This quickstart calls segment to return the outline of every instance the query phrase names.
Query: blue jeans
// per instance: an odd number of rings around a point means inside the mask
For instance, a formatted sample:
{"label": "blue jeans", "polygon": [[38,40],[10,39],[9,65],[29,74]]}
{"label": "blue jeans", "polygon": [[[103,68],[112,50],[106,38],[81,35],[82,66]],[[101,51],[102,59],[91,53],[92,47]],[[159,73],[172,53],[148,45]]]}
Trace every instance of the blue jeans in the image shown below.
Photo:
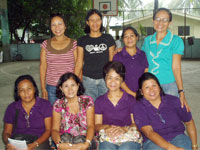
{"label": "blue jeans", "polygon": [[91,96],[95,102],[96,98],[97,98],[101,95],[105,94],[107,92],[107,88],[105,84],[105,82],[103,78],[101,79],[94,79],[84,76],[83,77],[83,85],[85,88],[85,95]]}
{"label": "blue jeans", "polygon": [[48,99],[50,102],[52,106],[54,103],[58,98],[56,96],[56,86],[48,85],[47,83],[46,87],[48,94]]}
{"label": "blue jeans", "polygon": [[119,146],[109,142],[104,141],[106,142],[100,142],[99,146],[99,150],[141,150],[141,144],[134,142],[125,142]]}
{"label": "blue jeans", "polygon": [[[192,150],[192,146],[190,138],[186,135],[185,134],[182,134],[178,135],[175,137],[170,141],[169,142],[175,146],[182,148],[184,148],[186,150]],[[153,149],[160,150],[164,150],[164,149],[155,144],[150,140],[148,140],[144,142],[143,145],[143,150],[155,150]]]}
{"label": "blue jeans", "polygon": [[177,82],[172,82],[174,83],[165,84],[161,84],[161,86],[165,94],[168,94],[173,95],[179,97],[178,90],[176,83]]}

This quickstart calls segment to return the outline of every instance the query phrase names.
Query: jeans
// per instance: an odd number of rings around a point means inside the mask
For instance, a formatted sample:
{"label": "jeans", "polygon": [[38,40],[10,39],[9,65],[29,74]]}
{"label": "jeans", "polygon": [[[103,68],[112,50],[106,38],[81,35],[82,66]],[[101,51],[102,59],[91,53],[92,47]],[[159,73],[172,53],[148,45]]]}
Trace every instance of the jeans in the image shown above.
{"label": "jeans", "polygon": [[141,150],[141,144],[134,142],[125,142],[119,146],[109,142],[104,141],[106,142],[100,142],[99,146],[99,150]]}
{"label": "jeans", "polygon": [[161,84],[161,86],[165,94],[168,94],[173,95],[179,97],[178,90],[176,83],[177,82],[172,82],[174,83],[165,84]]}
{"label": "jeans", "polygon": [[48,85],[47,83],[46,87],[48,94],[48,99],[50,102],[52,106],[54,103],[58,98],[56,96],[56,86]]}
{"label": "jeans", "polygon": [[83,85],[85,88],[85,95],[90,96],[92,97],[94,101],[100,96],[106,93],[107,92],[107,88],[105,84],[105,82],[103,78],[101,79],[94,79],[84,76],[83,77]]}
{"label": "jeans", "polygon": [[[186,150],[192,150],[192,146],[190,138],[186,135],[185,134],[182,134],[178,135],[175,137],[170,141],[169,142],[175,146],[182,148],[184,148]],[[150,140],[148,140],[144,142],[143,145],[143,150],[154,150],[152,149],[161,150],[165,150],[159,146],[155,144]]]}

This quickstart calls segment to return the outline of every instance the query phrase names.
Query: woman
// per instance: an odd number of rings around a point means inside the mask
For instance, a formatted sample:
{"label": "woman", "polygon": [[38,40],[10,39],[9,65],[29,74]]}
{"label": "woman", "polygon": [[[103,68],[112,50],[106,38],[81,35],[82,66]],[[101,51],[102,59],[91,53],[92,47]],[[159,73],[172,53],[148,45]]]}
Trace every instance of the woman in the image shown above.
{"label": "woman", "polygon": [[53,104],[57,98],[56,95],[56,87],[58,80],[62,74],[66,73],[67,72],[74,72],[74,70],[76,59],[76,50],[76,46],[77,42],[74,40],[70,38],[65,35],[66,28],[67,28],[62,15],[58,14],[52,14],[50,18],[50,22],[51,30],[54,35],[55,36],[50,39],[46,40],[41,44],[40,67],[40,77],[41,83],[42,95],[44,99],[48,99],[51,103],[53,106]]}
{"label": "woman", "polygon": [[[164,93],[157,78],[153,74],[149,73],[144,73],[139,80],[139,88],[137,92],[137,97],[136,97],[139,102],[135,104],[134,111],[134,116],[135,122],[137,126],[144,136],[143,150],[153,150],[151,149],[162,150],[164,149],[169,150],[198,150],[197,141],[197,134],[195,124],[190,112],[187,112],[185,107],[181,109],[181,104],[179,98],[175,96],[164,94]],[[184,134],[185,128],[183,122],[185,124],[189,137]]]}
{"label": "woman", "polygon": [[168,29],[169,25],[171,24],[172,18],[172,14],[168,9],[164,8],[160,8],[154,13],[153,18],[153,22],[154,28],[156,32],[152,35],[145,38],[144,45],[143,43],[142,49],[146,54],[148,60],[149,66],[149,72],[153,73],[158,79],[165,93],[180,97],[182,108],[185,104],[188,111],[189,110],[189,106],[188,105],[184,94],[182,78],[181,71],[181,55],[183,55],[184,49],[184,44],[182,39],[176,35],[173,35]]}
{"label": "woman", "polygon": [[83,84],[86,89],[86,90],[85,94],[91,96],[95,101],[98,96],[105,94],[107,90],[105,83],[103,79],[102,72],[103,67],[109,60],[111,61],[113,57],[115,46],[115,42],[111,35],[102,33],[103,28],[102,21],[102,15],[99,11],[95,9],[92,9],[88,11],[86,18],[86,23],[85,32],[87,35],[80,37],[78,41],[78,54],[76,66],[75,70],[75,74],[81,78],[81,72],[83,72]]}
{"label": "woman", "polygon": [[122,36],[123,41],[125,46],[123,47],[122,51],[118,53],[114,56],[113,60],[119,61],[125,65],[126,69],[126,77],[125,82],[122,83],[121,88],[123,89],[129,94],[135,97],[136,96],[136,92],[138,88],[138,80],[139,78],[143,73],[148,71],[148,64],[146,56],[144,52],[139,49],[136,45],[139,38],[139,35],[136,29],[132,27],[127,27],[123,29]]}
{"label": "woman", "polygon": [[[8,138],[18,139],[22,139],[28,141],[28,150],[38,149],[37,150],[49,149],[49,145],[48,138],[50,137],[51,129],[52,107],[49,101],[47,101],[38,97],[39,93],[37,86],[33,78],[29,75],[21,75],[23,76],[18,77],[16,81],[15,80],[14,94],[15,102],[12,103],[8,106],[4,116],[4,124],[3,139],[7,150],[14,150],[15,148],[14,146],[8,143]],[[34,140],[29,141],[29,138],[34,139]],[[26,137],[28,138],[23,138]]]}
{"label": "woman", "polygon": [[[83,95],[84,91],[84,88],[80,80],[75,74],[71,73],[66,73],[61,76],[58,82],[57,88],[56,91],[57,96],[59,99],[54,103],[53,110],[53,120],[52,135],[53,141],[57,144],[57,148],[60,150],[72,149],[85,150],[91,145],[91,142],[93,138],[94,132],[94,105],[93,100],[91,97]],[[63,139],[61,139],[61,136],[66,133],[71,135],[74,137],[81,135],[82,135],[86,136],[85,141],[85,142],[74,144],[67,142],[63,142]]]}
{"label": "woman", "polygon": [[[107,93],[97,98],[95,102],[95,128],[97,132],[98,132],[103,129],[108,137],[111,138],[115,137],[120,136],[128,132],[129,128],[135,126],[132,109],[135,104],[136,100],[130,95],[120,89],[121,85],[125,78],[125,67],[122,63],[115,61],[111,62],[109,62],[105,65],[103,70],[104,70],[103,74],[106,84],[108,91]],[[102,141],[104,142],[100,142],[99,149],[102,150],[112,149],[113,150],[132,150],[136,149],[140,150],[141,146],[139,143],[127,141],[128,142],[123,142],[120,146],[116,144],[110,143],[112,142]]]}

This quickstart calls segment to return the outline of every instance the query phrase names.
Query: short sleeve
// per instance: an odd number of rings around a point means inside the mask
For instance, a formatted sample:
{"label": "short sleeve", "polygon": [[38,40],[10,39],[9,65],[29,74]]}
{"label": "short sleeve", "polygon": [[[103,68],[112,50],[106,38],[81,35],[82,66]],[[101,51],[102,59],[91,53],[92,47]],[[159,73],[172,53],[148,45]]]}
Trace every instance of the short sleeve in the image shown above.
{"label": "short sleeve", "polygon": [[64,101],[65,100],[59,99],[58,100],[57,99],[53,105],[53,110],[59,113],[61,113],[63,109],[63,105]]}
{"label": "short sleeve", "polygon": [[46,49],[47,45],[47,40],[44,41],[40,44],[40,48],[42,48]]}
{"label": "short sleeve", "polygon": [[83,36],[79,38],[77,42],[77,46],[82,47],[84,47],[84,37],[86,36]]}
{"label": "short sleeve", "polygon": [[45,108],[44,111],[45,109],[44,114],[44,118],[51,117],[52,117],[52,106],[50,102],[45,100],[44,106],[45,104]]}
{"label": "short sleeve", "polygon": [[77,47],[77,41],[75,40],[73,40],[73,51],[75,51]]}
{"label": "short sleeve", "polygon": [[184,44],[182,39],[176,35],[174,35],[173,40],[173,44],[172,48],[173,50],[173,54],[178,54],[183,55],[184,53]]}
{"label": "short sleeve", "polygon": [[107,34],[108,38],[108,43],[109,45],[108,46],[110,47],[114,45],[116,45],[115,42],[115,41],[111,35],[109,34]]}
{"label": "short sleeve", "polygon": [[142,102],[137,102],[134,107],[133,111],[134,119],[135,123],[140,130],[143,126],[150,125],[150,124],[147,113],[148,113],[143,105],[143,104],[140,103]]}
{"label": "short sleeve", "polygon": [[142,51],[146,52],[146,46],[147,38],[145,38],[143,44],[141,48]]}
{"label": "short sleeve", "polygon": [[16,108],[15,108],[13,103],[11,104],[7,107],[7,108],[5,112],[4,119],[4,123],[13,124],[16,112]]}
{"label": "short sleeve", "polygon": [[93,98],[91,96],[81,95],[80,98],[82,99],[81,104],[82,102],[88,105],[86,105],[86,110],[91,107],[94,106]]}
{"label": "short sleeve", "polygon": [[98,97],[95,101],[95,114],[103,114],[102,107],[101,108],[102,104],[103,99],[100,98],[102,97]]}
{"label": "short sleeve", "polygon": [[149,66],[149,65],[145,52],[143,52],[144,60],[145,69],[146,68],[150,67]]}

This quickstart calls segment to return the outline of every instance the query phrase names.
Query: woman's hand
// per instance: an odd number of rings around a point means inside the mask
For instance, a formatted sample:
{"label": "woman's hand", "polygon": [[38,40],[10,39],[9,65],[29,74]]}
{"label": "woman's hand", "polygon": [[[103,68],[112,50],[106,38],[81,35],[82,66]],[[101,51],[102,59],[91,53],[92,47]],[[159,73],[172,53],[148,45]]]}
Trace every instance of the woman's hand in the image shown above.
{"label": "woman's hand", "polygon": [[185,150],[183,148],[177,147],[171,144],[167,150]]}
{"label": "woman's hand", "polygon": [[187,112],[190,112],[190,108],[185,97],[184,93],[182,91],[180,94],[181,107],[183,108],[185,105]]}
{"label": "woman's hand", "polygon": [[48,100],[48,93],[46,89],[42,89],[42,98]]}
{"label": "woman's hand", "polygon": [[126,131],[122,128],[124,127],[117,126],[113,126],[113,125],[109,128],[105,129],[105,131],[106,135],[107,135],[112,138],[113,137],[119,136],[125,133]]}
{"label": "woman's hand", "polygon": [[16,148],[12,145],[8,143],[6,146],[6,150],[16,150]]}
{"label": "woman's hand", "polygon": [[35,147],[36,149],[36,144],[35,143],[31,143],[27,145],[28,147],[28,149],[26,150],[34,150]]}
{"label": "woman's hand", "polygon": [[65,149],[70,150],[86,150],[89,146],[90,145],[86,142],[84,143],[73,144],[69,143],[63,143],[59,144],[59,146],[58,150],[67,150]]}

